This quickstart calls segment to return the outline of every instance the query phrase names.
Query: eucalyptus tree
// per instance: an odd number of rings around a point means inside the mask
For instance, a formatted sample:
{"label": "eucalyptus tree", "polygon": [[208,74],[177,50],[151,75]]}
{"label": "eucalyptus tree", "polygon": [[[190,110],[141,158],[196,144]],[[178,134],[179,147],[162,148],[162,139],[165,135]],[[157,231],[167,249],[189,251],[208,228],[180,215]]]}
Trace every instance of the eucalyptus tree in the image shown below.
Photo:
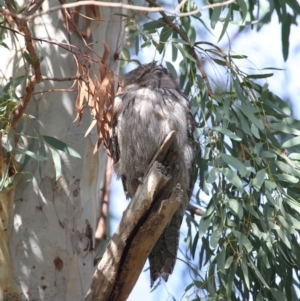
{"label": "eucalyptus tree", "polygon": [[[283,58],[288,60],[290,27],[297,24],[300,8],[297,0],[259,2],[252,0],[222,1],[199,4],[192,1],[161,4],[152,0],[146,0],[144,5],[84,1],[56,6],[50,1],[27,2],[7,0],[0,2],[2,16],[0,28],[1,62],[1,142],[0,165],[1,178],[0,278],[2,299],[9,300],[13,297],[17,300],[81,300],[90,287],[96,264],[102,253],[104,213],[103,206],[108,199],[108,187],[111,162],[107,163],[106,146],[113,113],[112,105],[121,61],[123,66],[144,48],[150,47],[159,55],[170,72],[179,79],[180,86],[191,102],[191,110],[198,125],[193,136],[198,140],[200,151],[197,156],[198,173],[193,202],[186,215],[188,228],[186,257],[197,261],[191,272],[190,284],[185,290],[185,296],[190,300],[297,300],[296,289],[299,285],[299,175],[300,122],[294,119],[287,103],[271,91],[265,79],[273,75],[274,70],[257,70],[249,75],[241,66],[247,55],[234,53],[234,49],[221,49],[218,44],[233,24],[242,30],[248,27],[258,30],[269,23],[271,16],[276,13],[282,28],[281,36]],[[208,31],[218,23],[222,23],[222,32],[215,43],[201,40],[197,31]],[[208,70],[210,66],[222,73],[222,85]],[[201,11],[209,9],[209,20],[204,20]]]}

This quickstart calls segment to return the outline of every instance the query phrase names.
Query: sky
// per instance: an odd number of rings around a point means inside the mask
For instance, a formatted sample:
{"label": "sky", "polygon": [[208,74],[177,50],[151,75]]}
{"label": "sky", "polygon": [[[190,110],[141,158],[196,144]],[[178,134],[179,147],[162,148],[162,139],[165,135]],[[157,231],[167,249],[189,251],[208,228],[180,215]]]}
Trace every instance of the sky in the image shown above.
{"label": "sky", "polygon": [[[300,119],[300,87],[299,73],[300,59],[300,37],[298,27],[292,25],[290,36],[290,48],[288,61],[284,62],[282,54],[281,43],[281,26],[278,22],[277,16],[273,16],[271,23],[264,26],[258,33],[255,29],[239,36],[238,38],[231,41],[231,47],[236,53],[247,55],[251,62],[244,61],[239,64],[239,67],[249,68],[254,66],[259,69],[270,67],[285,69],[282,71],[274,71],[274,76],[267,79],[269,85],[269,89],[283,99],[290,98],[292,105],[292,113],[295,118]],[[151,293],[149,271],[142,271],[141,275],[128,300],[129,301],[169,301],[173,300],[172,295],[177,300],[189,300],[183,297],[185,288],[191,281],[186,265],[178,259],[173,273],[166,284],[162,281],[155,291]],[[128,202],[125,198],[121,182],[117,180],[114,175],[112,180],[111,201],[111,229],[112,233],[116,228],[123,212],[127,208]],[[153,59],[153,51],[145,49],[139,58],[143,63],[147,63]],[[218,24],[213,32],[215,36],[210,36],[208,40],[216,44],[221,28],[221,24]],[[184,252],[185,247],[183,241],[186,231],[186,224],[184,219],[181,231],[181,237],[180,250]],[[218,44],[222,49],[226,51],[228,46],[228,40],[225,38]],[[237,29],[234,25],[229,27],[229,37],[233,36]],[[184,255],[179,250],[178,258],[184,259]],[[149,266],[147,261],[144,270]]]}

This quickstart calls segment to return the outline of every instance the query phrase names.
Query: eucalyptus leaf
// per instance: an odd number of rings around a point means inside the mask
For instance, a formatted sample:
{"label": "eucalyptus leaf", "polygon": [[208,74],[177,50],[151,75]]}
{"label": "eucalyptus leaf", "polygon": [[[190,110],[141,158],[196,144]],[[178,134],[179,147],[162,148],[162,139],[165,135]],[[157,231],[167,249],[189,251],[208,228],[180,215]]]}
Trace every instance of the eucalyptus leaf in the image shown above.
{"label": "eucalyptus leaf", "polygon": [[[258,129],[263,130],[264,130],[264,126],[260,120],[252,113],[250,107],[243,104],[240,108],[243,113],[244,114],[246,118],[248,118],[250,122],[254,124]],[[258,139],[260,138],[258,134]]]}
{"label": "eucalyptus leaf", "polygon": [[228,180],[242,193],[244,190],[243,185],[241,180],[236,173],[231,170],[232,169],[226,168],[222,168],[221,171]]}
{"label": "eucalyptus leaf", "polygon": [[260,79],[265,78],[271,77],[275,74],[273,73],[266,73],[264,74],[257,74],[247,75],[247,79],[248,78]]}
{"label": "eucalyptus leaf", "polygon": [[249,290],[250,288],[250,284],[248,270],[247,263],[245,258],[244,257],[241,261],[241,267],[243,274],[246,285]]}
{"label": "eucalyptus leaf", "polygon": [[299,136],[292,138],[288,140],[282,144],[282,148],[290,148],[296,146],[298,146],[300,143],[300,136]]}
{"label": "eucalyptus leaf", "polygon": [[213,167],[209,172],[206,178],[206,183],[211,183],[215,182],[219,175],[219,169]]}
{"label": "eucalyptus leaf", "polygon": [[[160,28],[166,25],[166,23],[164,19],[165,18],[161,18],[156,20],[155,20],[147,23],[143,25],[144,30],[151,30]],[[173,16],[169,16],[171,17],[168,17],[171,22],[176,18]]]}
{"label": "eucalyptus leaf", "polygon": [[272,163],[277,166],[279,169],[285,173],[287,173],[293,175],[297,177],[300,177],[300,171],[285,163],[281,161],[277,160]]}
{"label": "eucalyptus leaf", "polygon": [[220,157],[228,164],[237,170],[241,175],[243,177],[247,174],[247,170],[246,168],[241,161],[230,155],[222,153],[220,153]]}
{"label": "eucalyptus leaf", "polygon": [[228,204],[228,208],[236,215],[241,219],[242,219],[243,215],[243,209],[241,205],[238,200],[233,199],[229,199],[227,203]]}
{"label": "eucalyptus leaf", "polygon": [[231,257],[228,257],[225,263],[225,264],[224,268],[227,269],[230,267],[233,261],[233,256],[229,256]]}
{"label": "eucalyptus leaf", "polygon": [[29,64],[32,65],[33,64],[33,60],[29,53],[26,51],[23,53],[24,57]]}
{"label": "eucalyptus leaf", "polygon": [[213,130],[215,130],[227,136],[232,139],[237,141],[241,141],[242,139],[231,131],[225,128],[219,126],[215,126],[214,125]]}
{"label": "eucalyptus leaf", "polygon": [[289,159],[294,160],[300,161],[300,154],[298,153],[290,153],[288,156]]}
{"label": "eucalyptus leaf", "polygon": [[202,238],[203,236],[206,232],[211,222],[211,218],[209,217],[204,218],[202,217],[199,224],[199,228],[198,232],[199,238]]}
{"label": "eucalyptus leaf", "polygon": [[214,7],[211,17],[211,27],[214,29],[216,25],[219,21],[222,10],[222,8],[220,7],[216,7],[215,9]]}
{"label": "eucalyptus leaf", "polygon": [[278,301],[287,301],[287,299],[285,297],[284,293],[279,290],[275,288],[270,288],[270,290],[274,298]]}
{"label": "eucalyptus leaf", "polygon": [[222,233],[221,229],[217,229],[217,230],[212,232],[210,239],[210,244],[212,248],[216,248],[219,242],[220,238],[222,234]]}
{"label": "eucalyptus leaf", "polygon": [[230,298],[233,286],[233,281],[236,274],[237,267],[237,263],[235,261],[228,269],[228,275],[227,279],[226,294],[228,299]]}
{"label": "eucalyptus leaf", "polygon": [[43,161],[48,160],[48,158],[44,156],[42,156],[31,151],[27,149],[22,149],[17,147],[16,150],[17,151],[28,156],[33,158],[37,160],[38,161]]}
{"label": "eucalyptus leaf", "polygon": [[219,43],[226,32],[228,26],[231,18],[231,12],[232,14],[231,6],[229,6],[228,12],[225,18],[223,23],[223,27],[221,33],[219,37],[218,41]]}
{"label": "eucalyptus leaf", "polygon": [[254,272],[258,278],[262,283],[265,287],[269,289],[269,287],[266,282],[260,271],[259,271],[255,265],[252,261],[253,260],[249,259],[250,264]]}
{"label": "eucalyptus leaf", "polygon": [[288,238],[282,228],[278,228],[280,229],[276,229],[276,231],[278,235],[284,243],[290,250],[291,248],[291,244]]}
{"label": "eucalyptus leaf", "polygon": [[300,130],[294,128],[290,126],[285,122],[283,121],[284,122],[272,123],[269,124],[272,129],[285,133],[295,135],[300,136]]}
{"label": "eucalyptus leaf", "polygon": [[52,156],[54,164],[54,166],[56,177],[56,181],[61,177],[62,173],[61,163],[61,159],[59,153],[54,149],[50,147],[49,149],[50,149]]}
{"label": "eucalyptus leaf", "polygon": [[263,169],[258,171],[255,177],[252,181],[252,185],[256,191],[259,191],[264,183],[265,176],[266,172],[265,169]]}
{"label": "eucalyptus leaf", "polygon": [[238,231],[234,230],[232,230],[232,232],[238,240],[239,243],[243,245],[246,249],[249,254],[252,251],[253,247],[249,239],[242,233]]}
{"label": "eucalyptus leaf", "polygon": [[9,129],[9,131],[7,137],[6,150],[7,152],[11,152],[13,151],[15,147],[14,136],[14,132],[11,126]]}
{"label": "eucalyptus leaf", "polygon": [[245,21],[248,13],[248,10],[246,2],[243,0],[237,0],[237,2],[240,7],[243,17],[243,22]]}
{"label": "eucalyptus leaf", "polygon": [[225,274],[225,261],[226,249],[224,248],[223,247],[222,251],[217,254],[217,263],[218,267],[223,274]]}
{"label": "eucalyptus leaf", "polygon": [[48,144],[53,148],[61,151],[65,152],[65,153],[77,158],[81,158],[80,154],[72,148],[70,147],[65,143],[53,137],[44,135],[42,137],[45,141]]}
{"label": "eucalyptus leaf", "polygon": [[166,60],[166,65],[169,72],[172,74],[173,78],[175,78],[176,80],[177,76],[177,72],[172,63],[171,63],[167,61]]}

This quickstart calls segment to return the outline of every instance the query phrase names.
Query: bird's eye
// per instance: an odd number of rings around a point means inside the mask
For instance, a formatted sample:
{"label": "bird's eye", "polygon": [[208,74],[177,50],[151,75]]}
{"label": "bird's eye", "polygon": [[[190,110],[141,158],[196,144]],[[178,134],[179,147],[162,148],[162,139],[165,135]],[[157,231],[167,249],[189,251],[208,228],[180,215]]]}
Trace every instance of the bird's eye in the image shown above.
{"label": "bird's eye", "polygon": [[158,66],[156,66],[153,70],[152,72],[157,74],[160,75],[164,74],[168,74],[168,70],[162,66],[160,65]]}

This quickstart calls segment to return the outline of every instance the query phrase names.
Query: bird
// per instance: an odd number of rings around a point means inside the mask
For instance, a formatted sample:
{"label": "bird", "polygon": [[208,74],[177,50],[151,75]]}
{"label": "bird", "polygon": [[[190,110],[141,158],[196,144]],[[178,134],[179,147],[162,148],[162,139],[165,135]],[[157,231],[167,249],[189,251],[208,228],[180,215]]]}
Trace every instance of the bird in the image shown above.
{"label": "bird", "polygon": [[111,135],[110,150],[113,160],[114,170],[118,178],[122,180],[124,190],[127,198],[133,197],[144,176],[151,161],[166,137],[172,130],[177,134],[169,149],[175,159],[167,166],[171,179],[157,197],[158,202],[168,198],[176,184],[179,184],[185,195],[183,204],[177,210],[171,220],[154,246],[148,257],[150,265],[151,288],[159,277],[167,281],[169,276],[173,271],[176,261],[179,242],[180,228],[185,210],[191,197],[195,179],[196,168],[195,163],[196,147],[193,138],[193,133],[195,126],[195,122],[190,110],[188,98],[181,91],[179,85],[168,70],[160,64],[153,62],[140,66],[125,75],[114,101],[114,114]]}

